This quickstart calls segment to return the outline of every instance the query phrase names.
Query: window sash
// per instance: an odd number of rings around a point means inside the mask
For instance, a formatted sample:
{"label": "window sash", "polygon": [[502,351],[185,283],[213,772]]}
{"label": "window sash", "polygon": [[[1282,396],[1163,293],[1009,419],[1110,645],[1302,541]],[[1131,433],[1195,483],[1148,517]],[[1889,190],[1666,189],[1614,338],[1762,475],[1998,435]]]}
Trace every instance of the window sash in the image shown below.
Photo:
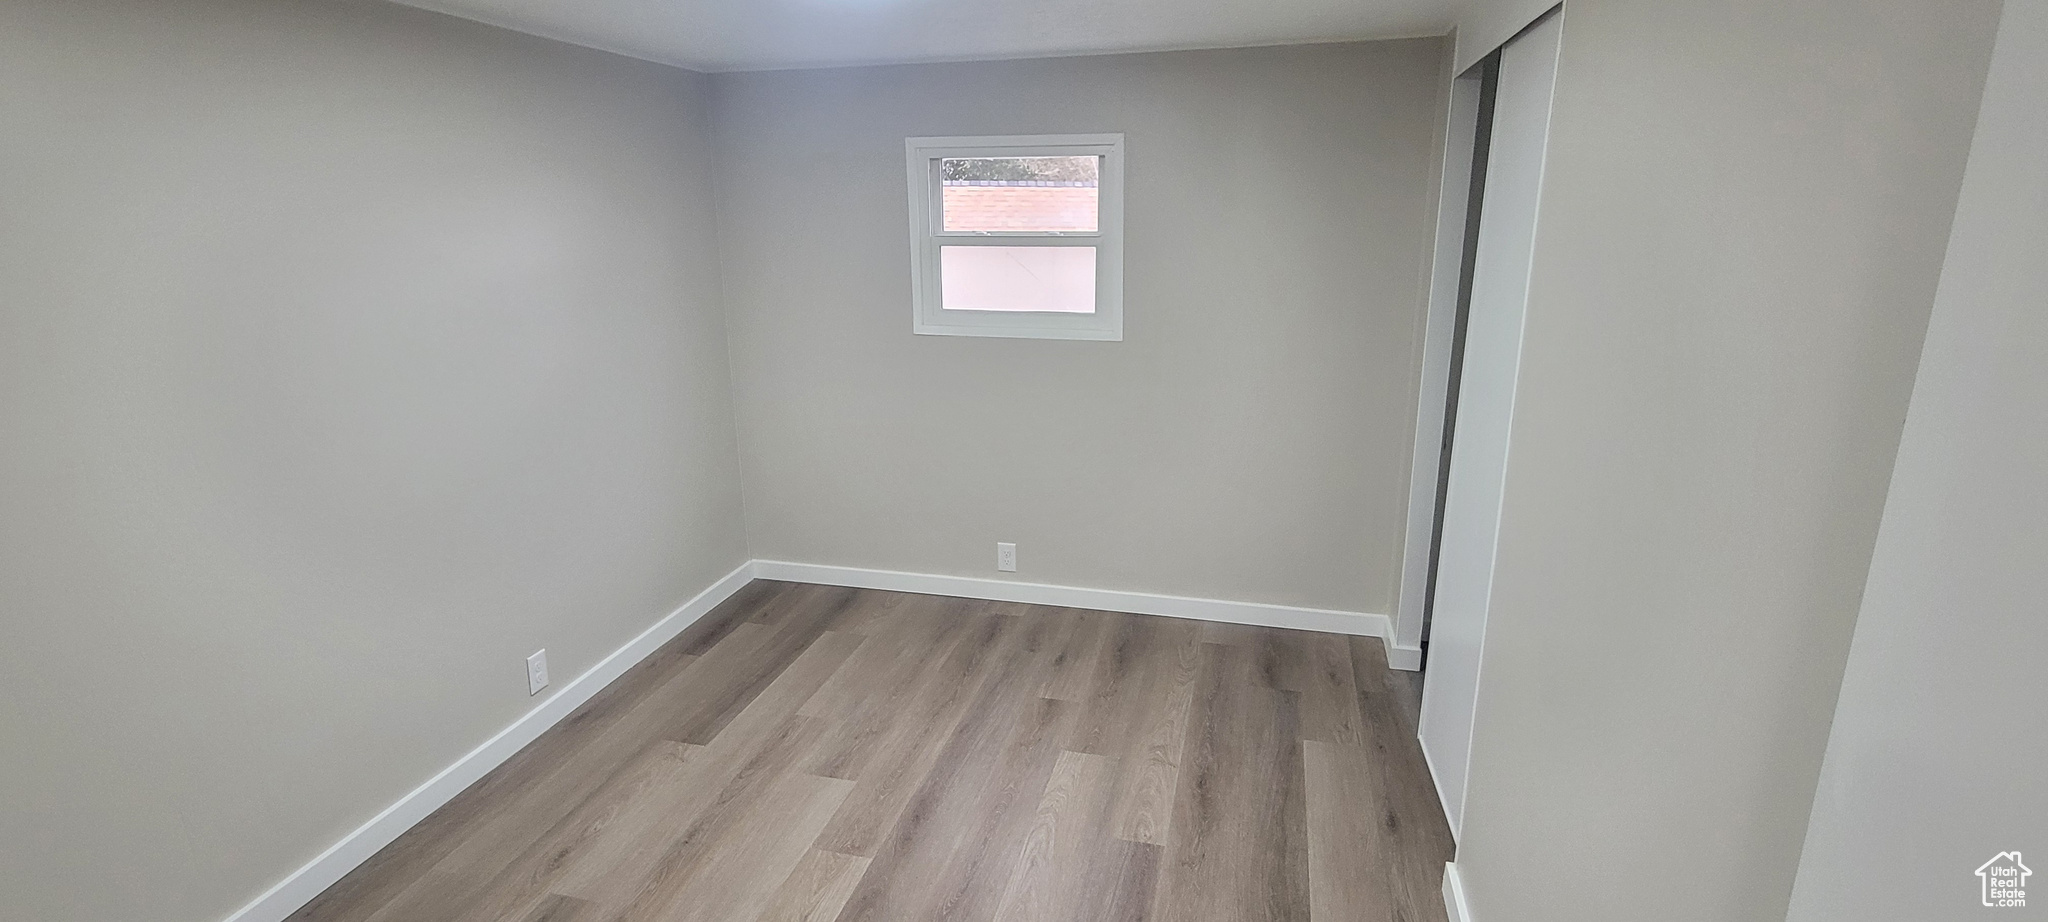
{"label": "window sash", "polygon": [[[1030,230],[954,231],[945,229],[944,200],[944,182],[940,164],[947,159],[955,159],[959,155],[949,153],[929,158],[926,165],[928,178],[927,200],[930,206],[930,213],[925,220],[932,236],[946,239],[949,245],[956,245],[956,241],[992,238],[1007,241],[1030,241],[1023,245],[1062,245],[1057,243],[1044,243],[1039,241],[1080,240],[1099,239],[1103,237],[1104,223],[1101,204],[1103,180],[1098,179],[1097,190],[1098,199],[1095,231],[1036,231]],[[1107,160],[1106,156],[1095,154],[1100,159]]]}
{"label": "window sash", "polygon": [[[907,138],[910,189],[920,192],[912,203],[914,332],[922,334],[1121,341],[1122,337],[1122,135],[1068,135],[1009,138]],[[942,160],[960,158],[1001,158],[1035,156],[1092,156],[1100,158],[1096,231],[1090,232],[1005,231],[945,231],[944,226]],[[941,246],[1040,246],[1096,248],[1096,312],[1090,313],[1023,311],[965,311],[943,309],[940,252]]]}
{"label": "window sash", "polygon": [[943,246],[1069,246],[1100,247],[1104,238],[1099,234],[1061,236],[1055,235],[991,234],[987,235],[976,234],[955,235],[932,234],[932,238]]}

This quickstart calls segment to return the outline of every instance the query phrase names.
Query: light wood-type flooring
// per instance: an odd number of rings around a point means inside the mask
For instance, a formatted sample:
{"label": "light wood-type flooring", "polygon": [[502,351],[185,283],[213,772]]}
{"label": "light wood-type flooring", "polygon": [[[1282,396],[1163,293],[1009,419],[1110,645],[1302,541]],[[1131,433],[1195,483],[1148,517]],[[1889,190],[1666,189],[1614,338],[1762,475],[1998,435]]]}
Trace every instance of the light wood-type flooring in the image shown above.
{"label": "light wood-type flooring", "polygon": [[308,922],[1253,922],[1271,920],[1443,922],[1439,883],[1451,843],[1413,735],[1413,680],[1387,670],[1379,640],[1172,619],[757,580],[291,918]]}

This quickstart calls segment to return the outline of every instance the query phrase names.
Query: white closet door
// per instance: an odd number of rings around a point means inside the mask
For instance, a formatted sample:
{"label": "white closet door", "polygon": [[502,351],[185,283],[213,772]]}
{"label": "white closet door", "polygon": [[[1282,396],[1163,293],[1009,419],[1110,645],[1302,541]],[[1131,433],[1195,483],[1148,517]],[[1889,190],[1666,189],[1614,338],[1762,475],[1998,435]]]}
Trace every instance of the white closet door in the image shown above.
{"label": "white closet door", "polygon": [[1555,13],[1508,43],[1501,52],[1488,160],[1480,216],[1434,598],[1420,735],[1454,835],[1461,830],[1484,632],[1486,628],[1528,290],[1539,195],[1562,24]]}

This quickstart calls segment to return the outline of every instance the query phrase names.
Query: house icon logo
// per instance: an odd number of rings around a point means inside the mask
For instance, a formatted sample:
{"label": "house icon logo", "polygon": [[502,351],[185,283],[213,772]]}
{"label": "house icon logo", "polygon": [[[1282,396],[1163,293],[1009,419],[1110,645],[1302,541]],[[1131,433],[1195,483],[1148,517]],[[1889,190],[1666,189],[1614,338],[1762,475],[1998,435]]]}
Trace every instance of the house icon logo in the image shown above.
{"label": "house icon logo", "polygon": [[2031,872],[2021,861],[2021,852],[2009,851],[1998,854],[1978,868],[1975,873],[1980,879],[1983,906],[1998,908],[2016,908],[2026,906],[2024,885]]}

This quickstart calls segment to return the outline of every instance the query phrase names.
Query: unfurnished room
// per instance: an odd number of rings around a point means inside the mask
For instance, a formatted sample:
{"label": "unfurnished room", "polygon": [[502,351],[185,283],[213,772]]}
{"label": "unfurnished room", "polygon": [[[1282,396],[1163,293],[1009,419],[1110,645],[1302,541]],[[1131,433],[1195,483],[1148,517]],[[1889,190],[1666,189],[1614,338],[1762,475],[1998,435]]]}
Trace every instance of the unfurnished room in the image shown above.
{"label": "unfurnished room", "polygon": [[2027,865],[2048,857],[2048,125],[2048,0],[0,0],[0,921],[73,922],[1899,922],[2048,919]]}

